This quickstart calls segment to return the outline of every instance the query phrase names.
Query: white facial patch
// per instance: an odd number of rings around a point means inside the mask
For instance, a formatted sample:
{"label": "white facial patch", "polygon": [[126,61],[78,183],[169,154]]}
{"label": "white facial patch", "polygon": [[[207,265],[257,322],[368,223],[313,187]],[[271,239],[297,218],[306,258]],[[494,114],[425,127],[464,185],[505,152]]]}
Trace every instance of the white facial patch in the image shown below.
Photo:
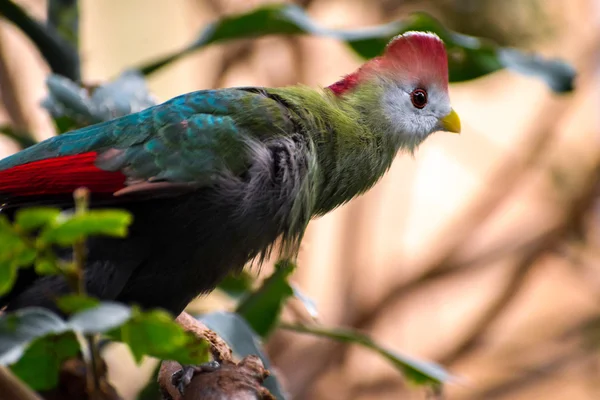
{"label": "white facial patch", "polygon": [[435,88],[431,88],[427,90],[428,98],[427,104],[421,109],[414,106],[411,100],[411,92],[415,89],[414,85],[399,85],[395,84],[385,88],[382,100],[382,107],[389,124],[389,130],[391,134],[397,135],[400,142],[400,146],[412,149],[422,142],[427,136],[436,131],[440,130],[440,119],[447,115],[451,109],[448,97],[446,93]]}

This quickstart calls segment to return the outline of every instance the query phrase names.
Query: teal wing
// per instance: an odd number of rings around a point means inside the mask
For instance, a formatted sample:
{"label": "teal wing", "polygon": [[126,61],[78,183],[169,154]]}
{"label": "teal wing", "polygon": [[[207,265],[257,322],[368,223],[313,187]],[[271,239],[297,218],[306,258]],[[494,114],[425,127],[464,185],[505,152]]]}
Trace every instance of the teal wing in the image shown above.
{"label": "teal wing", "polygon": [[[209,185],[224,174],[241,175],[252,161],[251,143],[291,132],[293,126],[285,107],[261,90],[248,88],[200,91],[186,94],[140,112],[68,133],[45,141],[0,161],[0,193],[12,190],[17,193],[48,193],[54,190],[68,190],[78,186],[98,187],[116,194],[179,187],[198,187]],[[17,184],[23,178],[31,183]],[[118,174],[124,178],[120,181],[116,179]]]}

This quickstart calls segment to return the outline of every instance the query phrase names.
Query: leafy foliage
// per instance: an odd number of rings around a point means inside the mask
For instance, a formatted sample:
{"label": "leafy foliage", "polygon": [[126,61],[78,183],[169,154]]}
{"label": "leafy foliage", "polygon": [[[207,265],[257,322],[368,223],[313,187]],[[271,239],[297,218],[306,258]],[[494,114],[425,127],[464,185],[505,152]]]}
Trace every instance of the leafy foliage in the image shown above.
{"label": "leafy foliage", "polygon": [[[257,8],[247,13],[226,17],[210,24],[200,31],[195,41],[179,51],[138,68],[145,76],[197,50],[209,45],[236,39],[279,34],[295,35],[306,34],[329,37],[344,41],[361,57],[371,58],[381,53],[388,41],[393,37],[406,31],[415,30],[435,32],[445,41],[450,53],[449,64],[451,81],[456,82],[474,79],[504,68],[510,68],[516,71],[542,78],[555,92],[567,92],[573,90],[574,70],[571,66],[559,60],[547,60],[535,55],[526,54],[516,49],[502,48],[487,40],[461,34],[447,29],[433,17],[424,13],[415,13],[405,19],[360,30],[332,29],[323,27],[313,21],[300,6],[285,4],[273,4]],[[9,0],[0,0],[0,13],[19,27],[32,39],[48,62],[54,73],[67,77],[75,81],[79,81],[79,59],[73,47],[56,32],[52,26],[45,26],[32,19],[22,10]]]}
{"label": "leafy foliage", "polygon": [[567,64],[558,60],[547,60],[538,56],[525,54],[515,49],[501,48],[486,40],[461,34],[444,28],[442,24],[430,15],[423,13],[415,13],[407,19],[359,30],[328,29],[317,24],[299,6],[287,4],[276,4],[257,8],[247,13],[224,18],[209,25],[200,32],[195,41],[180,51],[139,68],[145,74],[149,74],[184,56],[208,45],[235,39],[264,36],[274,34],[307,34],[330,37],[346,42],[359,56],[366,58],[373,58],[381,53],[391,38],[402,33],[413,30],[434,32],[444,40],[449,51],[449,65],[450,81],[455,82],[470,80],[506,68],[544,79],[555,92],[567,92],[572,90],[575,71]]}
{"label": "leafy foliage", "polygon": [[288,282],[288,278],[295,269],[295,265],[288,260],[282,260],[276,264],[274,273],[264,281],[260,288],[246,296],[237,306],[236,312],[248,322],[254,331],[262,337],[267,337],[276,325],[283,305],[287,299],[293,295],[293,290]]}
{"label": "leafy foliage", "polygon": [[72,293],[61,296],[56,299],[56,304],[60,311],[66,314],[71,314],[96,307],[100,304],[100,300],[85,295]]}
{"label": "leafy foliage", "polygon": [[46,390],[54,388],[57,384],[61,365],[64,361],[77,355],[80,349],[79,343],[74,332],[66,332],[59,334],[51,334],[37,339],[30,343],[24,353],[18,361],[10,366],[13,373],[35,390]]}
{"label": "leafy foliage", "polygon": [[38,243],[44,244],[55,244],[63,246],[67,246],[90,235],[100,235],[116,237],[124,237],[126,234],[126,230],[131,221],[131,215],[125,211],[115,210],[95,210],[84,214],[78,214],[72,215],[67,218],[57,218],[50,224],[46,225],[39,236]]}
{"label": "leafy foliage", "polygon": [[173,316],[161,310],[143,312],[135,308],[132,311],[132,318],[110,333],[110,337],[128,345],[136,361],[140,362],[144,355],[154,356],[160,359],[176,360],[182,364],[200,364],[208,361],[208,346],[206,342],[199,341],[192,333],[186,331],[173,321]]}
{"label": "leafy foliage", "polygon": [[[54,208],[29,208],[17,212],[14,225],[10,224],[5,215],[0,215],[0,279],[0,295],[8,292],[14,283],[19,268],[28,267],[35,263],[36,272],[44,275],[57,273],[61,271],[73,271],[73,264],[54,258],[51,249],[53,245],[68,246],[90,235],[103,235],[121,237],[125,235],[127,227],[131,221],[131,216],[123,211],[115,210],[95,210],[82,214],[75,214],[61,211]],[[39,236],[34,239],[29,234],[35,230],[40,230]]]}
{"label": "leafy foliage", "polygon": [[[6,314],[0,318],[0,365],[10,365],[16,374],[33,388],[39,390],[51,388],[56,384],[60,366],[63,361],[78,354],[81,350],[77,335],[89,335],[104,334],[110,338],[127,344],[138,363],[146,355],[179,361],[184,364],[198,364],[208,360],[208,345],[180,327],[167,312],[155,310],[146,312],[115,303],[98,301],[82,293],[74,293],[57,298],[57,307],[70,316],[67,320],[47,310],[32,308]],[[236,295],[243,293],[235,313],[218,313],[205,316],[201,320],[224,338],[239,355],[258,354],[268,369],[269,362],[261,348],[261,339],[267,337],[277,326],[348,342],[360,344],[377,352],[390,361],[412,381],[423,384],[438,385],[447,380],[449,375],[440,368],[396,354],[379,346],[365,335],[343,330],[328,330],[318,327],[282,325],[279,320],[283,305],[294,295],[298,296],[313,318],[317,313],[314,303],[288,281],[295,268],[294,262],[283,260],[277,263],[274,273],[254,291],[248,277],[236,284]],[[113,210],[86,210],[74,212],[62,212],[58,209],[37,207],[18,211],[13,224],[2,215],[0,219],[0,253],[4,261],[0,270],[5,278],[0,281],[5,292],[11,289],[18,268],[27,268],[34,264],[39,272],[72,276],[80,266],[54,257],[51,251],[51,245],[70,246],[92,235],[123,236],[132,218],[126,212]],[[280,384],[274,375],[264,383],[280,399],[286,398]]]}
{"label": "leafy foliage", "polygon": [[0,364],[5,365],[9,365],[15,363],[22,355],[31,342],[47,335],[64,333],[67,329],[67,324],[58,316],[45,310],[37,308],[30,308],[17,311],[13,313],[5,314],[0,318]]}
{"label": "leafy foliage", "polygon": [[[93,337],[98,334],[104,334],[113,339],[127,344],[138,362],[145,355],[175,360],[184,363],[201,363],[208,360],[208,346],[174,322],[173,317],[162,311],[143,311],[113,302],[102,302],[88,296],[82,290],[56,298],[56,305],[61,311],[70,316],[66,319],[48,310],[36,308],[28,308],[0,315],[0,365],[9,365],[15,374],[35,390],[45,390],[56,386],[61,363],[67,359],[76,356],[82,350],[77,336]],[[44,274],[63,274],[68,280],[81,279],[83,266],[73,261],[57,259],[52,252],[52,246],[73,246],[93,235],[124,236],[132,218],[127,212],[118,210],[88,210],[84,207],[73,212],[66,212],[53,208],[36,207],[17,211],[13,224],[4,215],[0,215],[0,288],[3,294],[11,290],[18,268],[30,268],[35,264],[36,272]],[[83,287],[78,283],[73,289]]]}

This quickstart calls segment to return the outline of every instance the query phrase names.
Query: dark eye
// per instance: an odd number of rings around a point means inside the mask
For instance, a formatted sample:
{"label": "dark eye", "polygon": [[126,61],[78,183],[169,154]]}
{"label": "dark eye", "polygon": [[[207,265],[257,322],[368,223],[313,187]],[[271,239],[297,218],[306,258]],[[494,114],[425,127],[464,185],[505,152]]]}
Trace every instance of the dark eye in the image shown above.
{"label": "dark eye", "polygon": [[427,96],[427,92],[423,89],[415,89],[411,94],[411,99],[413,106],[419,109],[420,109],[424,108],[427,103],[428,98]]}

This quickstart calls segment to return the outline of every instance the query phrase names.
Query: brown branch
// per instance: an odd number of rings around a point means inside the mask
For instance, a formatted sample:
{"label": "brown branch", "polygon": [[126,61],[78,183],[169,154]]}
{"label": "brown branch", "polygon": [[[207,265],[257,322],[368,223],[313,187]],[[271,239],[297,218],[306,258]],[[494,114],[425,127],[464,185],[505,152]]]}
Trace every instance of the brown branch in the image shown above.
{"label": "brown branch", "polygon": [[262,386],[263,381],[269,376],[269,372],[265,369],[259,357],[251,355],[246,357],[237,364],[231,361],[222,362],[216,370],[201,371],[196,372],[191,381],[186,387],[183,396],[170,381],[170,377],[181,369],[181,365],[174,362],[163,363],[161,367],[161,376],[169,379],[168,383],[161,383],[161,391],[165,400],[205,400],[238,399],[276,400],[275,398],[267,389]]}
{"label": "brown branch", "polygon": [[194,334],[198,339],[209,342],[213,360],[218,362],[219,368],[205,368],[198,366],[186,388],[183,395],[173,383],[173,375],[182,370],[182,365],[173,361],[163,361],[160,368],[158,379],[161,392],[164,398],[168,400],[190,400],[201,399],[206,400],[228,398],[247,398],[271,400],[275,399],[266,388],[262,386],[263,381],[269,376],[269,372],[264,367],[261,360],[256,356],[248,356],[238,363],[233,361],[231,348],[217,334],[184,311],[176,320],[185,330]]}
{"label": "brown branch", "polygon": [[228,361],[232,361],[232,351],[224,340],[219,337],[216,333],[208,328],[208,327],[186,312],[182,312],[175,321],[185,329],[185,330],[194,334],[198,339],[207,341],[210,345],[210,349],[214,360],[219,362]]}

